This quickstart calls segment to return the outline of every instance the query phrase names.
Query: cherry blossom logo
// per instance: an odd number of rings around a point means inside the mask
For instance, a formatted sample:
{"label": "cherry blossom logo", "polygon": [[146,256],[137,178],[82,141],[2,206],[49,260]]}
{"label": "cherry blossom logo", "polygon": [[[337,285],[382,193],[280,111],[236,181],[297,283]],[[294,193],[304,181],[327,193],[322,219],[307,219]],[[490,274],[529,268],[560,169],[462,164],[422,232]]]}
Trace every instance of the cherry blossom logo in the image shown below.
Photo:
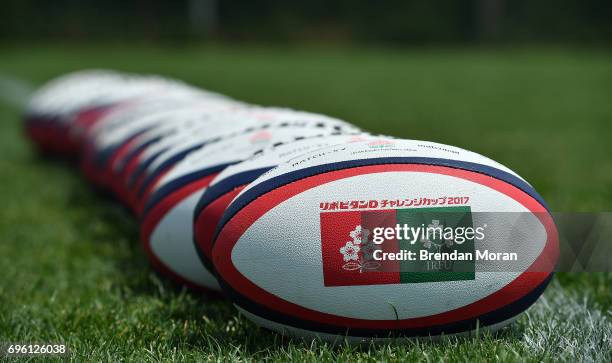
{"label": "cherry blossom logo", "polygon": [[360,246],[355,244],[351,241],[347,241],[345,246],[344,246],[340,248],[340,252],[343,256],[343,258],[345,262],[353,261],[359,261],[359,258]]}
{"label": "cherry blossom logo", "polygon": [[357,225],[354,230],[349,233],[351,240],[346,242],[344,246],[339,249],[339,253],[343,255],[344,264],[342,268],[348,271],[358,270],[362,272],[366,270],[376,270],[381,266],[380,263],[373,260],[374,251],[380,247],[369,240],[370,232],[368,229],[364,229],[361,225]]}

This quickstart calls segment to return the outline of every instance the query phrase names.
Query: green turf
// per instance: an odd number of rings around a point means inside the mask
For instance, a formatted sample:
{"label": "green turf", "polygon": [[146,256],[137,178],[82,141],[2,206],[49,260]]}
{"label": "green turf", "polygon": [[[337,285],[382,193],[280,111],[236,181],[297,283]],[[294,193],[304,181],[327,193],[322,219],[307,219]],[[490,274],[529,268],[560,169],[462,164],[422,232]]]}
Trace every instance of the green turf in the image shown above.
{"label": "green turf", "polygon": [[[136,224],[123,209],[93,191],[68,164],[38,157],[21,136],[18,107],[0,99],[0,300],[0,342],[63,342],[82,360],[164,360],[169,358],[223,360],[390,360],[454,361],[521,360],[612,361],[612,276],[600,274],[565,275],[555,279],[542,298],[512,326],[498,334],[430,342],[425,340],[370,346],[335,346],[287,339],[258,328],[241,317],[224,301],[211,301],[181,289],[152,273],[140,248]],[[90,46],[84,47],[3,49],[0,53],[0,81],[8,76],[37,84],[59,74],[79,68],[100,67],[167,74],[241,99],[262,104],[291,106],[341,117],[371,131],[452,144],[476,151],[504,163],[529,180],[556,211],[610,211],[612,196],[612,55],[606,52],[546,50],[422,50],[416,51],[235,48],[167,49]]]}

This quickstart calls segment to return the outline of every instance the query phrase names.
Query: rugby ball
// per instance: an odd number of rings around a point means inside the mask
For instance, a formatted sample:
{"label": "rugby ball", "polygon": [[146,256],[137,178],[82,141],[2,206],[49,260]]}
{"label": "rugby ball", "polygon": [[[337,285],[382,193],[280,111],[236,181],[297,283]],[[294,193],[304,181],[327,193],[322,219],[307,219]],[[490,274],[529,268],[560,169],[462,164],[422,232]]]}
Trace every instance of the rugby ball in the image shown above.
{"label": "rugby ball", "polygon": [[162,99],[155,97],[142,101],[130,103],[111,112],[100,121],[88,134],[85,140],[81,160],[81,168],[86,177],[96,185],[105,187],[116,181],[113,169],[121,168],[123,157],[134,156],[130,151],[135,150],[136,154],[164,139],[177,133],[183,129],[203,124],[210,120],[213,115],[234,108],[234,102],[203,99],[199,97],[190,97],[180,96],[176,98],[167,96]]}
{"label": "rugby ball", "polygon": [[[213,244],[212,259],[221,288],[245,316],[261,326],[286,334],[312,338],[362,340],[461,334],[478,328],[496,330],[511,322],[541,295],[551,278],[559,254],[557,231],[546,204],[530,184],[506,167],[481,155],[454,147],[425,141],[382,139],[331,146],[301,155],[264,174],[243,189],[228,207],[219,223]],[[413,232],[437,227],[450,228],[450,235],[432,237]],[[481,235],[464,233],[481,227]],[[478,259],[479,253],[490,257]],[[418,257],[411,260],[410,251]]]}
{"label": "rugby ball", "polygon": [[144,179],[147,168],[151,165],[167,151],[176,146],[181,146],[190,141],[194,144],[202,144],[222,135],[254,125],[251,121],[246,119],[231,119],[225,115],[229,109],[225,106],[219,105],[215,106],[211,105],[203,106],[201,102],[194,106],[181,110],[175,110],[169,113],[155,114],[147,118],[156,118],[160,123],[112,147],[113,153],[101,153],[109,155],[104,163],[100,163],[98,168],[106,177],[107,183],[120,199],[131,206],[134,198],[130,193],[131,189],[135,191]]}
{"label": "rugby ball", "polygon": [[210,271],[214,270],[211,257],[212,249],[212,238],[221,216],[234,197],[245,187],[257,178],[280,164],[307,152],[329,146],[366,140],[374,137],[370,134],[364,133],[352,134],[325,135],[305,138],[282,143],[277,143],[256,153],[253,157],[237,164],[228,166],[213,179],[205,190],[195,209],[194,218],[194,242],[203,263]]}
{"label": "rugby ball", "polygon": [[313,123],[310,127],[301,125],[278,125],[271,127],[265,123],[258,128],[245,130],[241,133],[225,137],[215,142],[208,143],[199,150],[190,154],[171,168],[154,183],[142,214],[141,231],[142,243],[154,267],[179,282],[193,288],[207,290],[218,290],[217,282],[212,272],[203,265],[198,255],[193,242],[193,217],[196,204],[212,179],[225,168],[246,159],[259,149],[278,142],[286,142],[297,138],[334,133],[338,122],[326,124]]}
{"label": "rugby ball", "polygon": [[[326,116],[298,111],[283,109],[267,109],[258,107],[240,112],[233,112],[224,116],[218,117],[216,125],[202,127],[200,132],[194,131],[186,135],[180,135],[163,141],[159,147],[154,148],[161,151],[152,153],[132,175],[129,182],[130,186],[131,204],[137,214],[141,213],[151,193],[152,189],[157,182],[172,166],[188,155],[200,149],[212,140],[243,131],[250,131],[258,129],[257,124],[265,128],[272,128],[289,129],[303,126],[308,128],[323,129],[339,132],[348,132],[357,130],[357,128],[341,120]],[[248,128],[240,128],[235,125],[249,124]]]}
{"label": "rugby ball", "polygon": [[102,70],[89,70],[71,73],[57,78],[50,81],[34,93],[29,102],[24,113],[24,127],[29,137],[42,151],[63,154],[74,154],[77,150],[77,146],[71,141],[69,129],[70,119],[74,114],[88,109],[90,115],[103,109],[104,105],[94,101],[109,89],[116,89],[123,81],[121,75],[117,72]]}
{"label": "rugby ball", "polygon": [[32,97],[26,109],[24,120],[26,131],[32,140],[43,150],[63,154],[75,154],[81,150],[82,144],[89,130],[115,109],[150,97],[169,98],[178,96],[189,97],[196,95],[202,98],[220,100],[228,99],[223,96],[187,85],[179,81],[156,76],[146,76],[99,70],[89,70],[76,72],[55,79],[39,89]]}

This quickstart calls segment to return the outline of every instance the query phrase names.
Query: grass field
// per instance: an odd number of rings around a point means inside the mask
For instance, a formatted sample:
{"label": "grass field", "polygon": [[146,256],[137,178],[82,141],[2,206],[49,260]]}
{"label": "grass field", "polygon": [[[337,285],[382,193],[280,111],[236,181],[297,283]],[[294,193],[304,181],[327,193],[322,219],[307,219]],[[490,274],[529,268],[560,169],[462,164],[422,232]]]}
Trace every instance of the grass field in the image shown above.
{"label": "grass field", "polygon": [[119,206],[95,193],[68,164],[39,157],[21,137],[19,106],[9,100],[17,90],[6,79],[23,80],[35,85],[62,73],[80,68],[103,67],[168,75],[254,103],[289,106],[342,117],[370,131],[408,138],[425,139],[460,146],[487,155],[509,166],[531,182],[555,211],[610,211],[612,199],[612,53],[597,51],[539,50],[420,50],[416,51],[236,48],[168,49],[163,48],[93,47],[42,47],[0,49],[0,232],[0,342],[64,342],[79,360],[163,360],[170,359],[322,361],[334,360],[507,361],[612,361],[612,277],[608,274],[558,274],[544,295],[517,323],[495,335],[484,334],[458,339],[408,341],[368,346],[333,345],[287,339],[260,329],[236,314],[227,302],[205,298],[183,290],[152,272],[139,245],[136,222]]}

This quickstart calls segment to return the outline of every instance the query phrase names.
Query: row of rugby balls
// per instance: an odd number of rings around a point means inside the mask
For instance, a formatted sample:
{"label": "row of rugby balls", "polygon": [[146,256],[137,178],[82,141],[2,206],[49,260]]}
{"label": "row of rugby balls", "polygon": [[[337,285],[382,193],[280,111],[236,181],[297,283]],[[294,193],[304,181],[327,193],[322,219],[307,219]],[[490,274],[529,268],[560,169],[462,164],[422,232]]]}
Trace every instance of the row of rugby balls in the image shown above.
{"label": "row of rugby balls", "polygon": [[[109,190],[132,210],[140,222],[143,246],[156,269],[189,287],[206,292],[222,290],[242,314],[259,325],[286,334],[329,339],[344,338],[356,340],[466,333],[479,326],[495,330],[509,323],[537,299],[551,279],[558,252],[556,228],[545,203],[530,184],[508,168],[484,156],[455,147],[430,142],[373,136],[340,119],[290,109],[254,106],[166,78],[122,74],[109,71],[81,71],[51,81],[33,96],[24,116],[26,132],[37,147],[46,152],[77,157],[85,177],[97,186]],[[520,212],[533,233],[513,240],[515,249],[522,252],[523,269],[511,272],[475,272],[470,278],[418,279],[412,274],[371,265],[371,229],[395,224],[403,214],[422,211],[435,200],[438,208],[467,208],[472,212]],[[490,247],[508,240],[508,231],[500,229],[487,237]]]}

